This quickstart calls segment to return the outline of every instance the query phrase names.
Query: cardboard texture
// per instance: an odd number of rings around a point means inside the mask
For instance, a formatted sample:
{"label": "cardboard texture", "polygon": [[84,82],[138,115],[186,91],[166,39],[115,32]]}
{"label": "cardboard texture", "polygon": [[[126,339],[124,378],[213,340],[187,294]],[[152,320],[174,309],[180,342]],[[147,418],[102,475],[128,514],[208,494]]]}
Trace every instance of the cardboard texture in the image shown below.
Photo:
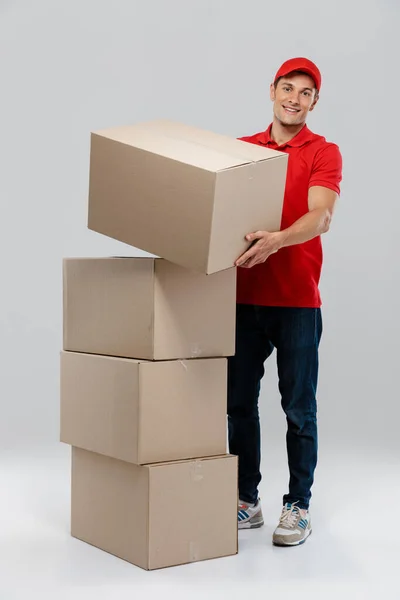
{"label": "cardboard texture", "polygon": [[[229,455],[213,458],[138,466],[73,447],[72,452],[72,489],[71,532],[73,536],[145,569],[149,570],[236,554],[238,549],[237,516],[237,457]],[[218,503],[223,509],[219,511],[217,519],[211,519],[209,512],[205,508],[209,503],[210,498],[218,498]]]}
{"label": "cardboard texture", "polygon": [[250,232],[260,230],[276,231],[280,229],[288,155],[283,153],[178,123],[160,120],[129,126],[111,128],[91,133],[88,228],[116,239],[193,270],[209,274],[233,267],[235,260],[249,247],[244,236]]}
{"label": "cardboard texture", "polygon": [[227,359],[222,358],[196,359],[184,361],[167,361],[151,362],[61,351],[61,401],[60,424],[62,442],[122,460],[138,464],[226,454]]}
{"label": "cardboard texture", "polygon": [[63,260],[63,306],[64,318],[63,349],[67,350],[143,359],[158,360],[200,357],[216,357],[233,355],[235,351],[236,268],[232,268],[209,276],[191,271],[161,259],[145,258],[71,258]]}

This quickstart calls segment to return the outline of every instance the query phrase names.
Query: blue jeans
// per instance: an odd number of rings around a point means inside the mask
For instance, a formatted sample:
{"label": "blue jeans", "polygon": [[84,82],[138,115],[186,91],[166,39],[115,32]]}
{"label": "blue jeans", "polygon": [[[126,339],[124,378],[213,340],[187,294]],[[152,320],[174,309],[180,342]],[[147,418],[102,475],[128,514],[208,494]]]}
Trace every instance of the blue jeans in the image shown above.
{"label": "blue jeans", "polygon": [[260,426],[258,404],[261,380],[264,374],[264,363],[276,347],[277,353],[277,364],[282,407],[286,415],[287,425],[286,442],[290,477],[288,494],[283,496],[283,503],[297,501],[300,508],[308,508],[317,460],[318,441],[317,436],[317,414],[316,393],[318,374],[318,349],[322,331],[321,309],[303,308],[269,307],[238,304],[237,309],[236,332],[236,354],[228,359],[228,418],[229,452],[239,457],[239,498],[250,503],[256,502],[258,497],[258,486],[261,480],[260,465],[261,452],[260,445]]}

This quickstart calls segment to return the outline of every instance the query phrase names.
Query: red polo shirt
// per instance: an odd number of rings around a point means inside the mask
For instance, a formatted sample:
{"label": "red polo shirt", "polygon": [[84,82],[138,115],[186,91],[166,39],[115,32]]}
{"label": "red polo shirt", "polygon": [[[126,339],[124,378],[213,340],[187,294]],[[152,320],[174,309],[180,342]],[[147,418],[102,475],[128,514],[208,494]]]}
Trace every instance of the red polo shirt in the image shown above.
{"label": "red polo shirt", "polygon": [[[238,268],[237,299],[238,303],[272,306],[301,307],[321,307],[321,300],[319,286],[323,258],[321,240],[320,235],[308,242],[283,248],[271,256],[263,263],[247,269],[242,267]],[[340,193],[340,184],[342,177],[342,158],[337,145],[327,142],[325,138],[311,132],[306,125],[301,130],[293,139],[281,146],[277,145],[271,138],[272,123],[267,130],[249,137],[243,137],[242,140],[288,153],[289,157],[281,225],[281,229],[287,228],[308,212],[308,191],[311,186],[323,186]]]}

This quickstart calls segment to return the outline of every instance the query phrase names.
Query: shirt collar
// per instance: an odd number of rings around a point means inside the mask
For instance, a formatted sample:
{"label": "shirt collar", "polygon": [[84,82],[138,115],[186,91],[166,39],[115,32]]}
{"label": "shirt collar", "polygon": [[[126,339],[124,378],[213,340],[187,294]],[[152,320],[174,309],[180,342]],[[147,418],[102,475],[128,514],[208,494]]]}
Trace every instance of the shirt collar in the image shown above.
{"label": "shirt collar", "polygon": [[290,147],[300,147],[312,140],[313,134],[308,128],[306,124],[303,126],[299,133],[287,142],[278,147],[277,143],[271,138],[272,122],[266,130],[258,135],[258,141],[263,145],[274,146],[281,149],[287,146]]}

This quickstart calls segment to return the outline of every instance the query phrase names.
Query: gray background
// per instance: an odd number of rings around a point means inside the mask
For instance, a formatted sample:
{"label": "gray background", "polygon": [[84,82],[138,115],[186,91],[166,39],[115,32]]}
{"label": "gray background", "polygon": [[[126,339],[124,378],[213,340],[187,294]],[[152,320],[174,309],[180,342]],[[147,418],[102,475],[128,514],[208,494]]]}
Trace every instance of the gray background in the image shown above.
{"label": "gray background", "polygon": [[[253,0],[239,2],[216,0],[122,1],[2,1],[0,5],[1,105],[1,255],[0,334],[1,344],[0,443],[5,449],[58,440],[58,354],[62,344],[61,285],[62,256],[100,256],[141,253],[86,229],[88,179],[89,133],[94,129],[159,117],[172,118],[236,137],[265,129],[271,119],[268,85],[279,64],[292,55],[305,55],[316,61],[324,75],[320,102],[307,123],[312,129],[340,145],[345,163],[341,198],[330,232],[324,237],[325,261],[322,284],[325,330],[322,344],[319,404],[321,439],[336,443],[367,444],[378,449],[396,444],[400,412],[398,392],[399,320],[396,313],[400,305],[398,151],[400,85],[394,55],[398,47],[399,3],[367,0],[328,3],[309,0],[276,4]],[[281,438],[283,424],[276,387],[274,357],[264,383],[261,411],[268,439]]]}
{"label": "gray background", "polygon": [[[400,280],[398,153],[400,81],[395,56],[399,54],[400,4],[397,0],[311,0],[276,2],[262,0],[81,0],[0,0],[0,165],[1,228],[0,233],[0,598],[10,600],[26,598],[124,600],[141,591],[148,597],[241,599],[262,594],[273,598],[370,600],[381,596],[398,600],[398,558],[399,522],[393,502],[400,494],[399,399],[398,384]],[[308,122],[310,128],[340,145],[345,163],[341,197],[331,230],[324,238],[325,260],[322,283],[324,319],[319,396],[320,459],[312,501],[313,536],[302,548],[283,554],[269,542],[281,510],[281,498],[287,487],[284,419],[276,386],[275,355],[270,359],[261,394],[261,414],[263,433],[263,480],[260,487],[266,527],[239,535],[239,556],[148,573],[69,537],[70,481],[70,449],[59,442],[59,354],[62,344],[62,257],[71,256],[141,255],[137,250],[89,231],[86,227],[90,130],[162,117],[172,118],[235,137],[266,129],[272,117],[268,86],[279,64],[294,55],[306,55],[317,62],[324,76],[320,102]],[[218,511],[210,499],[210,519]]]}
{"label": "gray background", "polygon": [[[379,515],[398,487],[400,411],[398,385],[400,278],[398,154],[400,81],[398,71],[400,4],[395,0],[313,0],[270,2],[263,0],[102,0],[36,1],[0,0],[0,45],[1,67],[0,138],[1,159],[0,310],[1,369],[0,384],[0,466],[3,488],[0,500],[4,557],[10,582],[19,577],[20,560],[34,561],[26,585],[62,579],[89,586],[97,600],[101,595],[97,586],[124,582],[130,598],[132,580],[142,574],[102,553],[68,540],[69,482],[69,450],[59,444],[59,353],[62,343],[62,296],[61,263],[64,256],[140,255],[139,251],[86,230],[90,130],[162,117],[171,118],[233,136],[247,135],[266,128],[272,117],[268,86],[278,66],[290,56],[306,55],[318,64],[324,76],[320,102],[308,122],[311,129],[339,144],[345,161],[342,194],[330,233],[324,237],[325,261],[322,284],[324,319],[319,396],[320,462],[315,488],[317,532],[289,570],[287,560],[268,550],[263,538],[242,538],[241,564],[218,561],[157,575],[139,577],[142,582],[185,581],[183,573],[218,578],[223,571],[230,582],[251,572],[256,586],[267,573],[277,599],[282,577],[299,599],[298,573],[306,577],[305,597],[328,597],[320,581],[328,582],[332,593],[365,600],[370,586],[358,597],[359,585],[373,576],[386,583],[396,572],[394,557],[398,547],[391,521],[382,533],[377,529],[374,547],[380,554],[371,551],[371,513]],[[280,409],[274,355],[270,360],[261,395],[263,434],[263,494],[268,526],[273,527],[287,483],[284,415]],[[317,581],[309,569],[310,561],[317,567]],[[4,597],[12,598],[13,583]],[[329,547],[329,557],[319,550]]]}

